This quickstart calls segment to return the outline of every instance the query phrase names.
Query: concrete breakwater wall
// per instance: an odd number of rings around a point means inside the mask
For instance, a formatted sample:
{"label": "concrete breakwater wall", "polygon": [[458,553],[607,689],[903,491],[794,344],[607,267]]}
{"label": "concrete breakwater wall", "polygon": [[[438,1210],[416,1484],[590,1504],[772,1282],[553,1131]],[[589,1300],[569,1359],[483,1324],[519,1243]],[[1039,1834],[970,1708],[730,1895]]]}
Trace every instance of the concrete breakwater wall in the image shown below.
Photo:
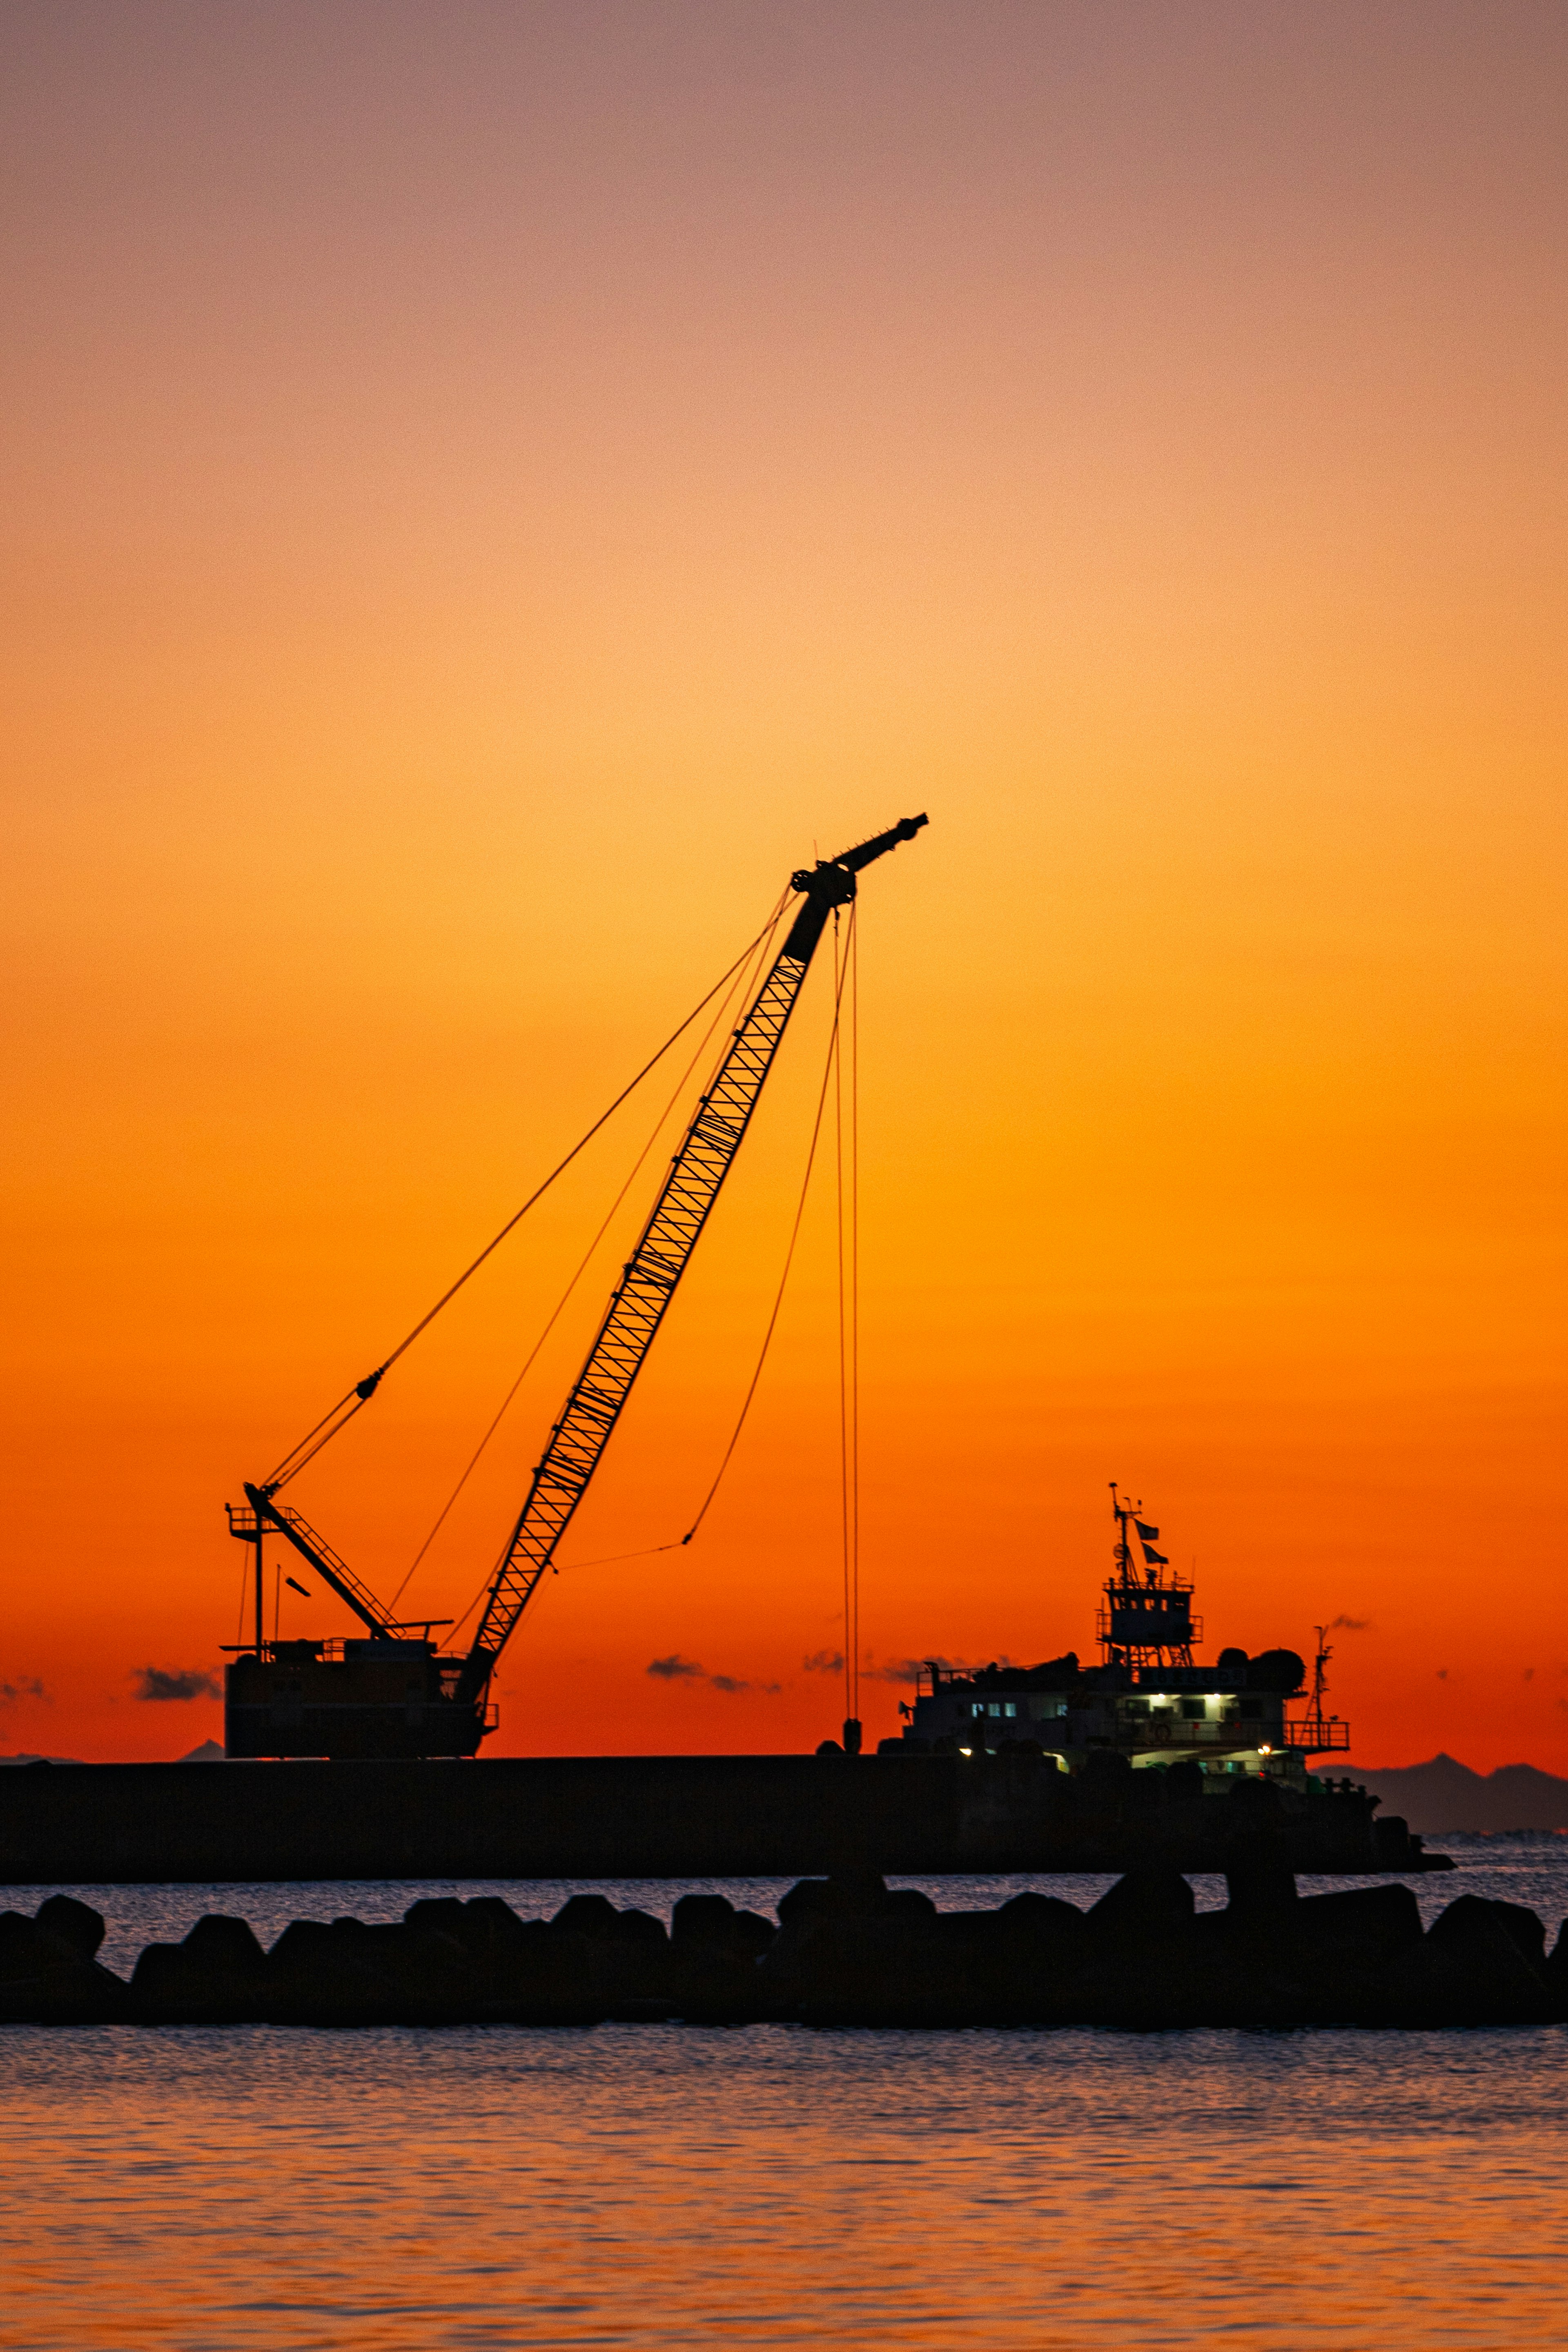
{"label": "concrete breakwater wall", "polygon": [[1189,1881],[1161,1864],[1128,1872],[1089,1910],[1033,1890],[992,1909],[942,1911],[920,1889],[889,1890],[878,1874],[857,1869],[798,1884],[778,1902],[776,1922],[710,1893],[678,1901],[670,1927],[639,1908],[618,1909],[601,1894],[577,1893],[549,1920],[523,1920],[499,1896],[423,1898],[397,1923],[294,1920],[266,1951],[244,1918],[209,1913],[179,1942],[143,1948],[128,1982],[98,1963],[104,1917],[70,1895],[51,1895],[32,1917],[0,1910],[0,2024],[374,2026],[585,2026],[605,2021],[918,2028],[986,2024],[1174,2026],[1352,2024],[1421,2028],[1568,2021],[1568,1930],[1549,1949],[1545,1921],[1523,1906],[1462,1895],[1424,1933],[1413,1890],[1391,1882],[1303,1898],[1279,1857],[1256,1848],[1248,1864],[1229,1874],[1226,1907],[1199,1914]]}
{"label": "concrete breakwater wall", "polygon": [[1266,1832],[1294,1870],[1314,1872],[1400,1871],[1434,1866],[1399,1822],[1375,1820],[1373,1801],[1349,1787],[1300,1793],[1254,1779],[1207,1794],[1194,1767],[1133,1773],[1111,1755],[1075,1780],[1038,1757],[754,1757],[493,1759],[481,1761],[27,1766],[0,1775],[0,1885],[405,1878],[564,1878],[789,1876],[857,1866],[903,1875],[981,1872],[1115,1871],[1154,1860],[1182,1871],[1223,1870],[1238,1846]]}

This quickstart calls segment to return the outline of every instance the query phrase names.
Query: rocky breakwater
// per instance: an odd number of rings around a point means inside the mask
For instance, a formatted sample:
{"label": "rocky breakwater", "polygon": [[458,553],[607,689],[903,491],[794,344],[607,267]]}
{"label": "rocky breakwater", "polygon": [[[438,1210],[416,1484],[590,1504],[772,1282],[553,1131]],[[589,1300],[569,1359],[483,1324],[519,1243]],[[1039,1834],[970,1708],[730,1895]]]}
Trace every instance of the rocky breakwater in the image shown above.
{"label": "rocky breakwater", "polygon": [[0,1911],[0,2021],[69,2024],[128,2018],[132,2013],[129,1986],[95,1958],[105,1935],[105,1921],[96,1910],[67,1895],[48,1896],[32,1918],[10,1909]]}
{"label": "rocky breakwater", "polygon": [[1224,1908],[1198,1913],[1186,1878],[1158,1864],[1128,1872],[1090,1908],[1028,1892],[992,1910],[939,1911],[927,1895],[855,1870],[798,1884],[780,1901],[776,1924],[714,1895],[682,1897],[670,1925],[594,1894],[574,1895],[551,1921],[523,1921],[500,1898],[421,1900],[397,1923],[293,1921],[266,1950],[246,1921],[216,1914],[200,1919],[180,1944],[148,1946],[127,1982],[97,1961],[105,1923],[87,1905],[53,1895],[34,1916],[0,1913],[0,2021],[50,2024],[361,2026],[586,2025],[609,2020],[910,2028],[1002,2024],[1155,2029],[1201,2025],[1447,2027],[1568,2021],[1568,1922],[1549,1952],[1543,1921],[1524,1907],[1461,1895],[1424,1934],[1413,1890],[1394,1882],[1302,1897],[1288,1862],[1264,1849],[1235,1862]]}
{"label": "rocky breakwater", "polygon": [[1026,1892],[994,1911],[939,1911],[918,1893],[886,1894],[849,1881],[805,1882],[781,1904],[781,1932],[759,1968],[801,2022],[826,2025],[942,2026],[990,2023],[1162,2028],[1205,2025],[1289,2026],[1327,2024],[1424,2027],[1568,2021],[1568,1922],[1548,1957],[1544,1923],[1522,1907],[1462,1895],[1424,1934],[1414,1892],[1398,1883],[1302,1897],[1288,1864],[1251,1856],[1229,1872],[1226,1906],[1199,1914],[1187,1879],[1158,1865],[1127,1873],[1089,1910],[1045,1895]]}

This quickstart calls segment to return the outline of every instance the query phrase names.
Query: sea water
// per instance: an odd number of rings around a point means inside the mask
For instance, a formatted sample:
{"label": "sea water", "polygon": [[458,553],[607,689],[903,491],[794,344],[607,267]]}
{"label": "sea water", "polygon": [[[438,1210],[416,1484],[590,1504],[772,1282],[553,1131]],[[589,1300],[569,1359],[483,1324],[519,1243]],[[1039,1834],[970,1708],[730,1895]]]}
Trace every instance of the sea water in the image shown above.
{"label": "sea water", "polygon": [[[235,2351],[427,2352],[486,2347],[898,2346],[1056,2352],[1056,2347],[1236,2346],[1237,2352],[1386,2352],[1386,2347],[1568,2346],[1563,2027],[1418,2032],[830,2031],[610,2025],[584,2030],[0,2029],[0,2347],[30,2352]],[[395,1918],[418,1894],[500,1892],[527,1916],[548,1914],[578,1885],[459,1884],[80,1887],[111,1922],[105,1959],[124,1968],[147,1939],[176,1937],[205,1909],[238,1911],[267,1938],[290,1916]],[[1427,1916],[1461,1891],[1531,1903],[1555,1931],[1568,1907],[1568,1839],[1447,1840],[1460,1870],[1413,1882]],[[1107,1882],[1075,1878],[924,1881],[942,1906],[995,1903],[1027,1884],[1085,1902]],[[683,1885],[617,1882],[603,1891],[666,1916]],[[770,1909],[785,1882],[723,1882],[731,1899]],[[4,1900],[30,1910],[47,1890],[10,1889]],[[1224,1899],[1221,1882],[1196,1880],[1200,1905]]]}

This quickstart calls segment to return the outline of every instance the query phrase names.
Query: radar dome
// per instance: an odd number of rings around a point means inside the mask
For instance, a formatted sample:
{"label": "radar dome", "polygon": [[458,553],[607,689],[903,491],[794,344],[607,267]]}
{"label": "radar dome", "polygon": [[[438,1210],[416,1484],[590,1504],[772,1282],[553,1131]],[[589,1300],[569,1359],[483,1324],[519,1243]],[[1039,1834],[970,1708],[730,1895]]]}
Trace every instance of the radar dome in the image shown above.
{"label": "radar dome", "polygon": [[1305,1678],[1305,1664],[1301,1657],[1291,1650],[1280,1648],[1264,1653],[1249,1660],[1247,1665],[1247,1685],[1253,1690],[1289,1694],[1300,1689]]}

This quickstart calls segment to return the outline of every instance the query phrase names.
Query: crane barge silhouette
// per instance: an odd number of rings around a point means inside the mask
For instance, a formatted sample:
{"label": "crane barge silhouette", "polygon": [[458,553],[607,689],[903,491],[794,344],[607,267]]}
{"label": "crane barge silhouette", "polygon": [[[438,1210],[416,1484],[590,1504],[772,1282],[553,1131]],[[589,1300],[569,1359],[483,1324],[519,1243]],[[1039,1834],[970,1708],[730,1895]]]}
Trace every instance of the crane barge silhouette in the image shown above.
{"label": "crane barge silhouette", "polygon": [[[234,1657],[226,1675],[226,1751],[229,1757],[421,1758],[473,1756],[497,1717],[489,1691],[498,1664],[587,1490],[740,1149],[830,915],[855,900],[859,873],[928,824],[923,813],[790,878],[803,902],[696,1109],[531,1479],[526,1497],[490,1581],[468,1654],[443,1657],[431,1635],[439,1620],[397,1621],[318,1531],[279,1496],[280,1488],[326,1439],[313,1431],[266,1483],[245,1485],[246,1505],[228,1507],[230,1534],[255,1549],[255,1642]],[[263,1612],[263,1549],[269,1537],[281,1538],[362,1622],[363,1637],[338,1641],[266,1639]],[[329,1437],[373,1395],[387,1365],[363,1380],[321,1426]]]}

